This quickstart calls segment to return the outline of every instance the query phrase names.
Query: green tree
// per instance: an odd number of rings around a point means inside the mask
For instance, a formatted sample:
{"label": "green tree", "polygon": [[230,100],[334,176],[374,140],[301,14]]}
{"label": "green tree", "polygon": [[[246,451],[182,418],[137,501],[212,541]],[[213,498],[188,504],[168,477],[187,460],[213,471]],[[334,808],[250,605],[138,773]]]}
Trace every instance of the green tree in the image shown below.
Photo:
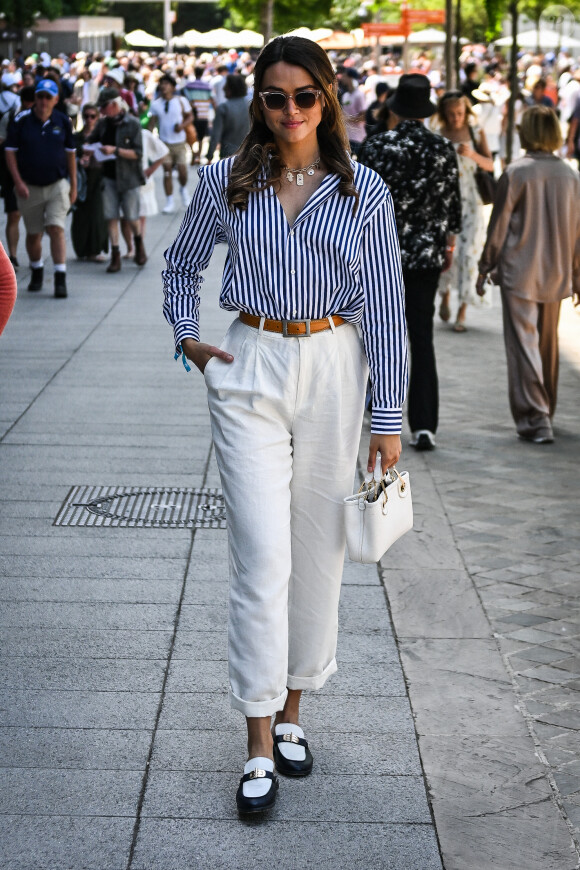
{"label": "green tree", "polygon": [[[296,0],[275,0],[273,11],[273,33],[283,33],[301,26],[316,27],[329,17],[331,5],[331,0],[301,0],[298,11]],[[248,28],[263,33],[264,23],[267,16],[267,0],[221,0],[220,5],[223,10],[229,13],[226,26],[237,28]]]}
{"label": "green tree", "polygon": [[102,0],[2,0],[2,11],[5,16],[5,21],[17,27],[28,27],[40,16],[53,19],[63,15],[96,14],[102,7]]}
{"label": "green tree", "polygon": [[[487,38],[489,42],[501,32],[503,20],[509,14],[513,4],[510,0],[483,0],[488,21]],[[520,0],[516,4],[517,15],[526,15],[539,29],[542,14],[549,6],[555,6],[553,0]],[[576,16],[580,13],[580,0],[567,0],[566,4],[559,3],[555,5],[564,5]]]}

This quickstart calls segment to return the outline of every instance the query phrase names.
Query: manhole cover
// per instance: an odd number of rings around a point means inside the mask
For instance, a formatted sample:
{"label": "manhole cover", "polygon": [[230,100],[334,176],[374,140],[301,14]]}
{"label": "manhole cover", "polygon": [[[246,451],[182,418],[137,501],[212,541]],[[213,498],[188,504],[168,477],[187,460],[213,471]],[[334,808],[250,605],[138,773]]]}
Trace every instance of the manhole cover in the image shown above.
{"label": "manhole cover", "polygon": [[76,486],[70,491],[53,524],[59,526],[88,526],[157,528],[226,528],[225,509],[221,490],[216,488],[180,488],[100,487]]}

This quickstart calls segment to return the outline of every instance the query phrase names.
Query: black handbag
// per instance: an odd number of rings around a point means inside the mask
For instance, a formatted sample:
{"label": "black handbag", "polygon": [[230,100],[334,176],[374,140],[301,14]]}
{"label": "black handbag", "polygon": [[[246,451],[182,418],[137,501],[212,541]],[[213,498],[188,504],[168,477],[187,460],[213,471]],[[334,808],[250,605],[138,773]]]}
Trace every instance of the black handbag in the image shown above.
{"label": "black handbag", "polygon": [[[480,197],[484,205],[490,204],[494,202],[497,188],[497,183],[493,173],[485,170],[478,166],[475,172],[475,180]],[[470,134],[473,144],[474,149],[479,155],[481,153],[477,146],[476,139],[472,127],[468,124]]]}

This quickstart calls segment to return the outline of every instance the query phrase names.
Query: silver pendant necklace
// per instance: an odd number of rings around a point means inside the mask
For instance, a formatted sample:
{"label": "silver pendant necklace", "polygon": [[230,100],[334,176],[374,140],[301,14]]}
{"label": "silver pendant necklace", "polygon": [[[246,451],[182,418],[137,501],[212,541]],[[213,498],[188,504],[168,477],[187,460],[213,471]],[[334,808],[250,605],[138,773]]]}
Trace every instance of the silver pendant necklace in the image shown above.
{"label": "silver pendant necklace", "polygon": [[303,186],[304,182],[304,173],[310,176],[313,176],[320,163],[320,156],[315,161],[306,167],[299,169],[291,169],[287,166],[283,166],[282,169],[286,171],[286,178],[291,184],[294,180],[294,175],[296,175],[296,182],[297,186]]}

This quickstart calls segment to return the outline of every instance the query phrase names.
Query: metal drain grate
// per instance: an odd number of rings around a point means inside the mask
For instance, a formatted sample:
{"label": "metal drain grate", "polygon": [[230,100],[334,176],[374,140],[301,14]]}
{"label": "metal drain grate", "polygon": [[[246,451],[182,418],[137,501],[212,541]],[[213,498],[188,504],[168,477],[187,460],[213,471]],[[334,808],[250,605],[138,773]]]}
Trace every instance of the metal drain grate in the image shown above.
{"label": "metal drain grate", "polygon": [[221,490],[216,488],[202,488],[194,489],[182,488],[100,487],[76,486],[70,491],[54,522],[55,526],[81,526],[159,528],[226,528],[225,509]]}

